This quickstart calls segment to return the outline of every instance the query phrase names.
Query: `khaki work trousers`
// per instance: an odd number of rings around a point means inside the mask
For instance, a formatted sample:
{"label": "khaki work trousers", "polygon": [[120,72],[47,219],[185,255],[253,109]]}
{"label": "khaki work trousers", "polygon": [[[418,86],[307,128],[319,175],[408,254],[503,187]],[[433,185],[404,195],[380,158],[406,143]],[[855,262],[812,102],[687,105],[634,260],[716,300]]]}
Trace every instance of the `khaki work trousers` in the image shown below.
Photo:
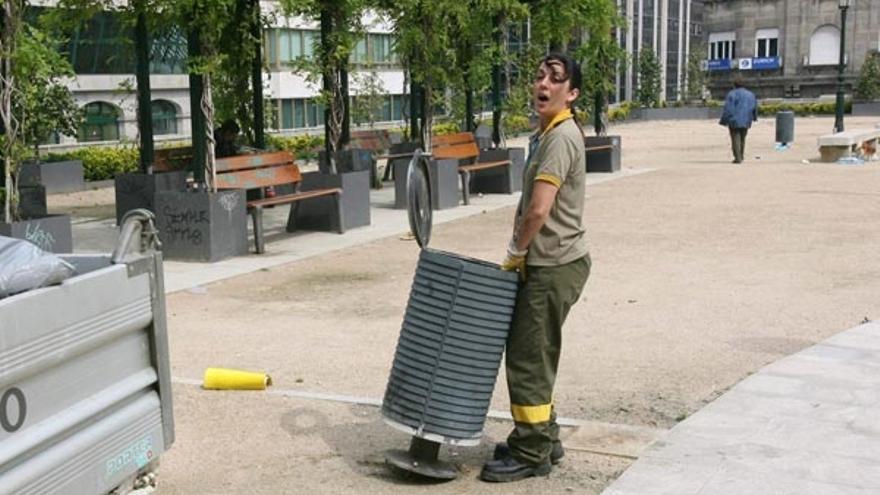
{"label": "khaki work trousers", "polygon": [[514,458],[531,464],[540,464],[548,459],[554,442],[558,441],[559,428],[552,402],[553,388],[555,383],[560,355],[563,324],[571,308],[578,300],[590,273],[591,261],[587,254],[585,257],[565,265],[548,267],[538,266],[527,266],[527,280],[518,292],[512,327],[508,338],[506,352],[506,371],[512,414],[516,425],[507,440]]}

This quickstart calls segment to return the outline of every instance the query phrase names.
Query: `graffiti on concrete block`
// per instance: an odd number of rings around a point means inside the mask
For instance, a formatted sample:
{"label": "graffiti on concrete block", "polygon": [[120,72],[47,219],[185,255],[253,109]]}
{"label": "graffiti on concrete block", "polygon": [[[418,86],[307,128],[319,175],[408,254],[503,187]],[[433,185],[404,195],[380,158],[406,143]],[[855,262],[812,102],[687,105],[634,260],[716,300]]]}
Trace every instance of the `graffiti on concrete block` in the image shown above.
{"label": "graffiti on concrete block", "polygon": [[25,230],[25,239],[45,251],[52,251],[56,241],[54,236],[49,232],[43,229],[40,222],[35,222],[33,223],[27,223]]}
{"label": "graffiti on concrete block", "polygon": [[163,210],[165,225],[162,231],[163,241],[171,243],[186,243],[194,245],[201,245],[203,241],[204,235],[202,226],[209,223],[209,217],[207,209],[178,209],[166,204]]}
{"label": "graffiti on concrete block", "polygon": [[237,205],[239,201],[239,195],[234,193],[228,194],[223,194],[219,196],[218,201],[222,208],[228,212],[231,212]]}

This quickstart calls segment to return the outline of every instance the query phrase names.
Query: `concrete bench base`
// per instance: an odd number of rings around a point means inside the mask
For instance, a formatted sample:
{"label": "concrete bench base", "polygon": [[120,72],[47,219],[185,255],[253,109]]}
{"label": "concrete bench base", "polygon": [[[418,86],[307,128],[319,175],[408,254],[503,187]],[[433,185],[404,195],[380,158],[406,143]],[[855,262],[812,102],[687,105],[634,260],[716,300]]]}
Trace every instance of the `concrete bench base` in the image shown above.
{"label": "concrete bench base", "polygon": [[[371,225],[369,196],[371,176],[369,170],[362,170],[335,174],[324,174],[317,172],[310,172],[304,173],[301,188],[303,192],[319,189],[332,188],[342,188],[341,199],[341,230],[346,231],[353,228]],[[335,230],[340,226],[334,225],[337,221],[334,214],[335,210],[335,198],[329,197],[321,197],[302,202],[293,209],[293,215],[288,224],[288,232],[298,229],[319,230]]]}
{"label": "concrete bench base", "polygon": [[506,149],[485,149],[480,152],[479,162],[510,161],[510,165],[506,166],[487,169],[473,174],[470,183],[470,193],[490,193],[511,194],[522,190],[522,180],[525,158],[525,148],[508,148]]}
{"label": "concrete bench base", "polygon": [[835,162],[842,158],[848,157],[852,156],[852,146],[830,146],[826,145],[819,148],[820,154],[820,160],[823,162]]}
{"label": "concrete bench base", "polygon": [[[433,210],[440,210],[459,206],[458,169],[458,159],[430,159],[429,164],[429,178]],[[395,209],[407,209],[407,197],[406,184],[409,161],[395,161],[393,165],[394,169],[395,197]]]}
{"label": "concrete bench base", "polygon": [[820,136],[818,140],[821,161],[826,162],[835,162],[842,158],[849,157],[853,155],[854,150],[866,142],[873,142],[875,148],[880,137],[880,125],[874,129],[869,130],[847,131],[828,135]]}

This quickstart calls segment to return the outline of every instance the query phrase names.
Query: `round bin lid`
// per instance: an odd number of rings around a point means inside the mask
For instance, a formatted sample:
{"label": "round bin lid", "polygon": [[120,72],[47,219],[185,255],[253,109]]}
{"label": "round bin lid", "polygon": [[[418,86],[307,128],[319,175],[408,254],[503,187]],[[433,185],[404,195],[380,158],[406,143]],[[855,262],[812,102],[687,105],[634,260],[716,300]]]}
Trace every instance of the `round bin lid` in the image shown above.
{"label": "round bin lid", "polygon": [[421,248],[427,248],[430,239],[432,223],[432,209],[430,189],[430,179],[428,171],[428,157],[424,155],[420,148],[414,152],[413,157],[409,164],[407,172],[407,202],[408,216],[410,228]]}

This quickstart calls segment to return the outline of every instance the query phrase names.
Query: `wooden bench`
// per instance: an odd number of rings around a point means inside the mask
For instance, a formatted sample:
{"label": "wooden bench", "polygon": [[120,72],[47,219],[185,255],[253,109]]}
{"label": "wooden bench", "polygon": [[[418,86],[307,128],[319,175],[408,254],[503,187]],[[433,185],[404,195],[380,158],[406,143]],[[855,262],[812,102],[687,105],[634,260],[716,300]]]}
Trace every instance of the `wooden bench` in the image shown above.
{"label": "wooden bench", "polygon": [[460,176],[463,199],[465,205],[469,204],[470,182],[472,174],[479,171],[503,167],[511,169],[512,163],[509,159],[501,160],[481,160],[481,154],[473,134],[468,131],[440,136],[432,136],[432,158],[437,159],[455,159],[459,161],[458,172]]}
{"label": "wooden bench", "polygon": [[301,201],[313,198],[332,196],[335,200],[335,211],[331,212],[336,218],[337,231],[343,234],[345,226],[342,217],[342,188],[327,188],[304,191],[300,190],[302,175],[290,152],[273,152],[224,158],[216,160],[216,188],[221,189],[260,189],[270,186],[280,186],[293,183],[293,192],[265,198],[249,200],[247,204],[247,211],[252,216],[256,251],[259,255],[265,252],[263,237],[262,214],[263,207],[285,204],[291,205],[288,221],[288,232],[293,228],[296,204]]}
{"label": "wooden bench", "polygon": [[179,171],[188,169],[193,159],[193,150],[192,146],[186,146],[182,147],[158,148],[154,150],[153,172],[158,172]]}
{"label": "wooden bench", "polygon": [[387,129],[374,129],[372,130],[364,130],[351,132],[351,138],[349,143],[351,147],[365,149],[376,153],[377,155],[386,152],[391,146],[391,139]]}
{"label": "wooden bench", "polygon": [[591,173],[597,172],[608,173],[616,172],[620,170],[620,160],[621,136],[584,136],[586,167],[586,172]]}
{"label": "wooden bench", "polygon": [[851,131],[847,131],[821,136],[817,139],[822,162],[835,162],[841,158],[853,156],[853,152],[866,143],[873,148],[877,148],[878,139],[880,139],[880,126],[873,129]]}
{"label": "wooden bench", "polygon": [[[382,180],[386,181],[390,179],[393,167],[391,166],[391,162],[397,159],[408,158],[412,158],[413,152],[394,152],[393,149],[399,143],[395,143],[387,129],[375,129],[367,130],[355,131],[351,133],[350,147],[364,149],[372,152],[375,161],[386,160],[386,166]],[[373,187],[377,188],[382,186],[374,170],[374,182]]]}

